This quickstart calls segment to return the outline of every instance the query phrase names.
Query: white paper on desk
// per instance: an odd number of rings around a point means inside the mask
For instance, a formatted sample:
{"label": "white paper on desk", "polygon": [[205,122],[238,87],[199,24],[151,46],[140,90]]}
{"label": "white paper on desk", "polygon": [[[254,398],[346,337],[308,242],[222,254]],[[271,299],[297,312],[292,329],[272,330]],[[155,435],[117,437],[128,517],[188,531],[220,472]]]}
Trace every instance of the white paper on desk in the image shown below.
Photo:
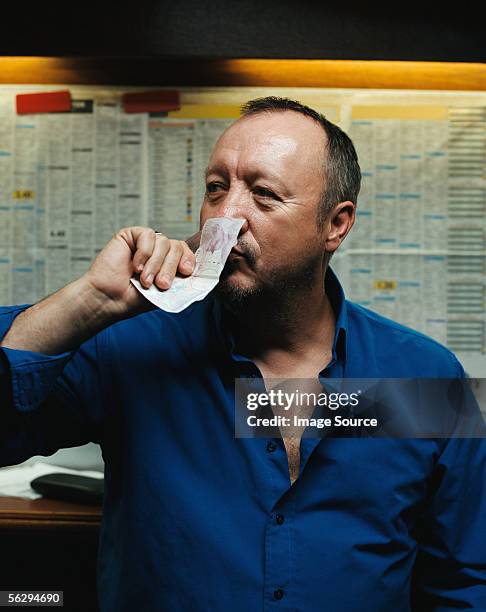
{"label": "white paper on desk", "polygon": [[75,470],[40,462],[37,462],[31,465],[0,468],[0,496],[9,496],[20,497],[26,499],[37,499],[43,496],[33,490],[29,483],[36,478],[48,474],[59,472],[99,478],[104,478],[103,472],[88,470]]}
{"label": "white paper on desk", "polygon": [[217,285],[222,271],[232,248],[236,243],[239,232],[245,220],[222,217],[207,219],[201,234],[200,245],[196,252],[196,266],[191,276],[182,278],[176,277],[168,290],[159,290],[154,284],[148,289],[143,288],[138,279],[132,278],[131,281],[138,290],[151,302],[163,310],[174,313],[180,312],[196,301],[201,300]]}

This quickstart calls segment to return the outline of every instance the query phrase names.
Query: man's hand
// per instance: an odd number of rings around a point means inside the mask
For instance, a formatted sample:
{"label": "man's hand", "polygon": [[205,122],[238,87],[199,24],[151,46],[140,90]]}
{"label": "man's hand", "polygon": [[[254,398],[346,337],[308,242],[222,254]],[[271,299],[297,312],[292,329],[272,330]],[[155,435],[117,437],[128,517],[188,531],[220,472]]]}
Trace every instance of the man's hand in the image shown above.
{"label": "man's hand", "polygon": [[188,244],[180,240],[172,240],[149,228],[137,226],[121,229],[97,256],[86,276],[91,286],[109,299],[116,315],[122,317],[129,316],[150,306],[129,280],[137,273],[143,287],[148,288],[154,283],[161,290],[169,289],[176,274],[187,276],[193,272],[196,258]]}
{"label": "man's hand", "polygon": [[193,252],[199,244],[200,232],[189,238],[188,243],[177,240],[171,240],[149,228],[141,227],[121,229],[98,255],[87,273],[55,293],[47,297],[18,315],[7,334],[0,343],[1,347],[34,351],[47,354],[57,354],[71,350],[106,327],[116,322],[153,308],[152,304],[141,295],[129,280],[138,272],[142,286],[149,288],[153,283],[161,289],[169,288],[176,273],[187,276],[191,274],[195,265],[195,256]]}

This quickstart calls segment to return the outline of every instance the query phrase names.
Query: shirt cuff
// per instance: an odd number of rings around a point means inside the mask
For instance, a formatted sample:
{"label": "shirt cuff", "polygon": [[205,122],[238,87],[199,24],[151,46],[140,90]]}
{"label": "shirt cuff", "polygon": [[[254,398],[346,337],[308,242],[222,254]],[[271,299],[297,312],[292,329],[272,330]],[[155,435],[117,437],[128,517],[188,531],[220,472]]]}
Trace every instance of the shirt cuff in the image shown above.
{"label": "shirt cuff", "polygon": [[[8,375],[7,368],[10,374],[13,403],[15,409],[21,412],[28,412],[34,410],[46,399],[66,364],[73,355],[73,351],[51,355],[30,351],[0,347],[5,359],[0,359],[0,375]],[[31,305],[23,305],[7,308],[0,308],[0,342],[10,328],[16,316],[26,309]]]}

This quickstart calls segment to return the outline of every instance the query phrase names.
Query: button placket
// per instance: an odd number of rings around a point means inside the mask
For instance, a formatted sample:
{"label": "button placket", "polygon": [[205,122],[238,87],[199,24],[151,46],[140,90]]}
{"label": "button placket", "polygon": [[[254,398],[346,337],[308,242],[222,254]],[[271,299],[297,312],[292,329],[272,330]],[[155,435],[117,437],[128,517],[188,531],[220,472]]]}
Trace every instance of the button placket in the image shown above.
{"label": "button placket", "polygon": [[289,519],[292,512],[292,501],[288,507],[285,502],[273,508],[267,523],[265,541],[265,580],[266,604],[264,608],[267,611],[276,611],[280,609],[282,604],[278,603],[283,599],[290,600],[292,555],[291,557],[292,548],[289,544],[290,532],[290,523]]}
{"label": "button placket", "polygon": [[[282,610],[282,605],[289,606],[288,602],[292,600],[291,593],[291,581],[292,554],[293,548],[290,544],[292,519],[294,503],[292,499],[292,489],[288,480],[288,469],[287,458],[281,439],[268,437],[261,450],[267,455],[268,465],[273,474],[269,483],[272,489],[273,503],[268,515],[265,531],[265,587],[265,601],[264,610],[268,612]],[[280,603],[280,599],[285,599],[286,604]]]}

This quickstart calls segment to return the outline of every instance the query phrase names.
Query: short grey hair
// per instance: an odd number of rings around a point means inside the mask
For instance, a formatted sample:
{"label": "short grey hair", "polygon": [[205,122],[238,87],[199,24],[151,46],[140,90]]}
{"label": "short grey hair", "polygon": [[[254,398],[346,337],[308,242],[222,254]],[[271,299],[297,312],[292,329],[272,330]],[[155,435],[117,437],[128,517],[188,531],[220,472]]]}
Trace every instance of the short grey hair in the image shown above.
{"label": "short grey hair", "polygon": [[247,101],[241,108],[241,113],[243,117],[265,112],[293,111],[309,117],[321,125],[327,137],[326,149],[327,155],[325,160],[324,175],[326,182],[317,211],[317,226],[322,229],[325,220],[336,204],[345,201],[352,201],[356,206],[361,183],[361,172],[356,151],[352,141],[346,133],[315,110],[291,99],[273,96],[268,96]]}

